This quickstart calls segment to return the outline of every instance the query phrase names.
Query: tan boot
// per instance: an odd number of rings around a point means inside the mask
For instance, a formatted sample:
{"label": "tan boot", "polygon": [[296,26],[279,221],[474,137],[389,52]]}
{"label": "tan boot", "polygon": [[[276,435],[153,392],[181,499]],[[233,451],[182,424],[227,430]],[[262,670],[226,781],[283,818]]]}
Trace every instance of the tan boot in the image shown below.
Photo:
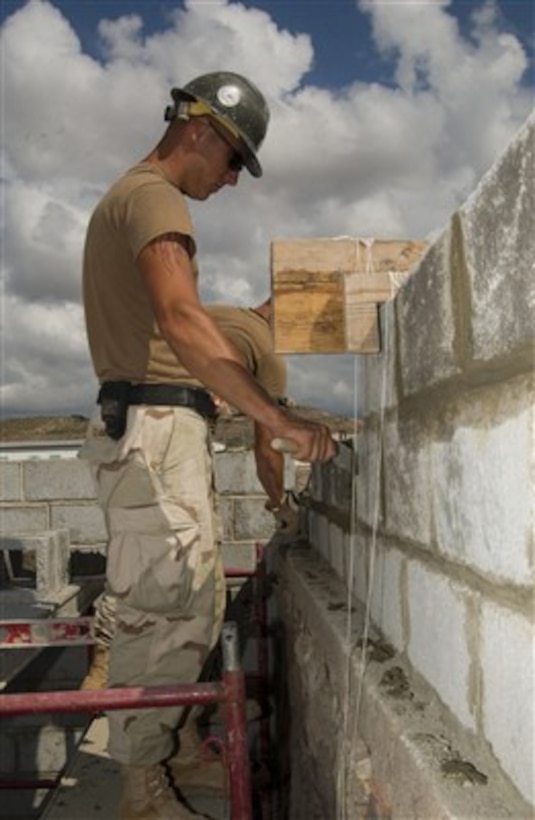
{"label": "tan boot", "polygon": [[167,761],[174,785],[188,797],[203,795],[211,797],[229,797],[229,783],[228,770],[224,764],[222,756],[203,746],[197,731],[194,719],[189,719],[179,733],[180,746],[177,754]]}
{"label": "tan boot", "polygon": [[98,690],[107,688],[109,668],[109,648],[96,644],[94,648],[92,660],[90,668],[80,687],[81,690]]}
{"label": "tan boot", "polygon": [[178,801],[168,782],[162,764],[148,767],[124,766],[124,782],[120,813],[120,820],[187,820],[194,817],[198,820],[199,815],[192,812],[183,804]]}

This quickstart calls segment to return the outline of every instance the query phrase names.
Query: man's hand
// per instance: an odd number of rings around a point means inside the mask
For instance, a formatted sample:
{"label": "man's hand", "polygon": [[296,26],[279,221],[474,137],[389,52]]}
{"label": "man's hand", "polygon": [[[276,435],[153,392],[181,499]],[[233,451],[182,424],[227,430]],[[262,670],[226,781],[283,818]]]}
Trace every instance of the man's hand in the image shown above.
{"label": "man's hand", "polygon": [[286,538],[297,538],[301,529],[301,520],[298,502],[294,492],[285,492],[278,506],[274,506],[269,502],[266,503],[266,509],[272,512],[276,522],[278,533]]}
{"label": "man's hand", "polygon": [[287,423],[276,428],[273,432],[273,438],[278,440],[276,449],[291,454],[295,459],[310,462],[326,462],[335,456],[337,451],[337,445],[331,435],[329,428],[325,425],[309,421],[293,414],[288,414],[286,419]]}

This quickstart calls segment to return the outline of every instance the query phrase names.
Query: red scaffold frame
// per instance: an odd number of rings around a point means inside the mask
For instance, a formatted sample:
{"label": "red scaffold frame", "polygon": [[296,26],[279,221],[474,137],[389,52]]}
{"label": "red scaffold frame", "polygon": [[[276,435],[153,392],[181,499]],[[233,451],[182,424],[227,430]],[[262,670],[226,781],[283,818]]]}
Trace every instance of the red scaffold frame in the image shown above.
{"label": "red scaffold frame", "polygon": [[230,789],[231,820],[252,820],[252,804],[247,739],[245,677],[240,665],[236,622],[224,623],[221,639],[223,654],[223,673],[221,681],[171,686],[119,688],[90,691],[78,690],[0,695],[0,716],[7,716],[60,712],[75,713],[107,711],[113,710],[178,706],[196,706],[218,703],[222,704],[227,745]]}

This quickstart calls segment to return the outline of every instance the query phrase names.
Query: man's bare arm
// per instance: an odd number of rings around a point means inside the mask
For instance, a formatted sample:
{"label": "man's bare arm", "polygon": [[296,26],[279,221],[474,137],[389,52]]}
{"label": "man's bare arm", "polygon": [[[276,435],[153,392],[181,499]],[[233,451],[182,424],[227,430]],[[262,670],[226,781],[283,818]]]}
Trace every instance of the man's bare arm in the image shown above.
{"label": "man's bare arm", "polygon": [[289,416],[274,403],[241,363],[238,355],[200,303],[194,274],[185,241],[178,233],[160,236],[144,248],[138,258],[138,266],[147,290],[155,317],[162,334],[186,368],[207,387],[256,421],[268,428],[273,437],[290,438],[298,444],[297,458],[313,461],[330,459],[336,451],[327,427]]}
{"label": "man's bare arm", "polygon": [[255,458],[258,477],[267,495],[272,508],[279,506],[284,494],[284,456],[279,452],[274,450],[271,446],[271,437],[269,429],[262,425],[255,422]]}

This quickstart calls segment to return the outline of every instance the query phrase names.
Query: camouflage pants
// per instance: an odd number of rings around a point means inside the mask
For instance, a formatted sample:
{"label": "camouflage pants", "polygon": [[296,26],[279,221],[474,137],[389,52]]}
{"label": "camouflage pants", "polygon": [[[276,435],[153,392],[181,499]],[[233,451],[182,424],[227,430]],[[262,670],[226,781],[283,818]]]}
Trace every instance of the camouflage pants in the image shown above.
{"label": "camouflage pants", "polygon": [[96,600],[94,606],[94,630],[95,644],[101,647],[108,648],[111,644],[116,627],[116,598],[105,590]]}
{"label": "camouflage pants", "polygon": [[[115,624],[111,645],[109,685],[136,687],[195,683],[206,658],[219,636],[225,607],[225,586],[220,543],[220,528],[214,509],[213,477],[207,425],[195,412],[183,407],[129,407],[127,431],[118,442],[107,437],[100,421],[91,422],[80,457],[88,460],[95,478],[99,502],[104,512],[109,536],[107,560],[107,586],[116,603]],[[153,765],[173,753],[174,732],[184,707],[111,711],[108,715],[110,731],[109,752],[114,759],[126,765]]]}

